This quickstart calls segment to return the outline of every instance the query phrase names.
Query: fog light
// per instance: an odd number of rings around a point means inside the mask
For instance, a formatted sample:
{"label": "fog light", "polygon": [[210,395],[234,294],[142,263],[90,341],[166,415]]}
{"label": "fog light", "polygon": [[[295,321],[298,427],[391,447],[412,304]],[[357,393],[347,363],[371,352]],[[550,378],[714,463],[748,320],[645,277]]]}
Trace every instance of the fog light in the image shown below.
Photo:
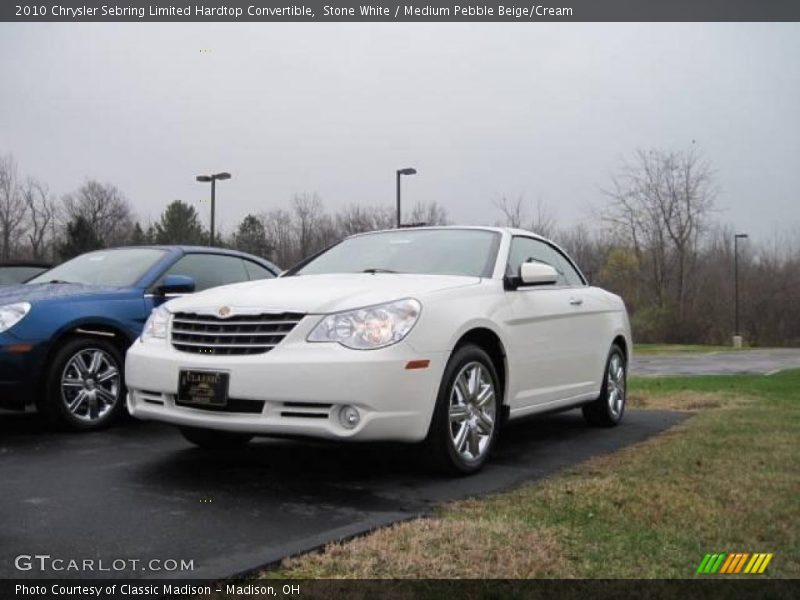
{"label": "fog light", "polygon": [[339,410],[339,419],[342,426],[348,429],[353,429],[360,423],[360,413],[354,406],[346,405]]}

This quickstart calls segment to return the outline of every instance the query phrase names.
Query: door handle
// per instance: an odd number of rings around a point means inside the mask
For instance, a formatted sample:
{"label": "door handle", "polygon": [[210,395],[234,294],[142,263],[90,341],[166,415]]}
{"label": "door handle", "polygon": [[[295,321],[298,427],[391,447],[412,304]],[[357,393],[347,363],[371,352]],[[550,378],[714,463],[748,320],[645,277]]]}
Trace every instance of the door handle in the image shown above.
{"label": "door handle", "polygon": [[574,298],[570,298],[569,303],[574,306],[578,306],[582,305],[583,301],[581,298],[573,297]]}

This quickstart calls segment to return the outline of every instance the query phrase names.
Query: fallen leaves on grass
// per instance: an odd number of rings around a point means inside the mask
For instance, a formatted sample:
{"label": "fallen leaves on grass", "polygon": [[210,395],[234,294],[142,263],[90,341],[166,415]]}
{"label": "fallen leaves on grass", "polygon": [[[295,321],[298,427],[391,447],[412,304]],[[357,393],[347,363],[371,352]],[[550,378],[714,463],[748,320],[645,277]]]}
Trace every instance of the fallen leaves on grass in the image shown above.
{"label": "fallen leaves on grass", "polygon": [[628,406],[635,408],[644,408],[666,410],[696,411],[715,408],[729,408],[743,406],[753,400],[745,395],[713,392],[680,391],[661,394],[647,394],[633,393],[628,396]]}
{"label": "fallen leaves on grass", "polygon": [[559,545],[556,530],[542,528],[534,530],[512,522],[489,518],[454,519],[424,518],[398,524],[348,542],[328,545],[324,552],[283,560],[282,568],[291,571],[294,577],[411,578],[524,578],[565,575],[566,563]]}

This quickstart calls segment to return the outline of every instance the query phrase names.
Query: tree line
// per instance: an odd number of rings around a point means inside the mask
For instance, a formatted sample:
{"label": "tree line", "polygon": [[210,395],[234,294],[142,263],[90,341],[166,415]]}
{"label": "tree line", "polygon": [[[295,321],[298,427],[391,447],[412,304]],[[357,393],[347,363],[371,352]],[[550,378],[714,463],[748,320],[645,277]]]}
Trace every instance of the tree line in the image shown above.
{"label": "tree line", "polygon": [[[711,166],[697,151],[638,150],[612,174],[590,216],[591,225],[561,226],[545,201],[529,202],[523,197],[499,196],[488,209],[486,222],[527,229],[555,240],[570,253],[591,283],[619,293],[627,303],[637,341],[689,343],[728,343],[733,332],[734,288],[733,230],[719,221],[716,206],[717,187]],[[210,236],[194,206],[180,200],[170,202],[156,221],[147,224],[137,219],[129,200],[112,184],[89,180],[72,192],[58,198],[40,179],[21,175],[12,155],[0,156],[0,260],[36,259],[58,262],[89,250],[120,245],[169,244],[207,244]],[[217,234],[214,243],[265,257],[285,268],[350,234],[394,227],[395,215],[392,203],[348,206],[332,213],[315,192],[296,193],[284,207],[245,216],[230,233]],[[800,230],[763,241],[748,239],[739,244],[740,327],[748,343],[755,345],[800,345]],[[403,217],[409,223],[446,224],[451,220],[442,206],[435,202],[413,206]]]}

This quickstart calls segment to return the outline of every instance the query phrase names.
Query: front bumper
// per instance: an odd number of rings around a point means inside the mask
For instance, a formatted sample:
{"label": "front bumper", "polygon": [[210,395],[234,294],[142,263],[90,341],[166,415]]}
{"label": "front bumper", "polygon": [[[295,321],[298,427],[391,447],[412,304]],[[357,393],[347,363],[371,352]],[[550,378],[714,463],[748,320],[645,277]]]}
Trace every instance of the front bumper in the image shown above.
{"label": "front bumper", "polygon": [[14,410],[24,410],[26,406],[33,405],[41,388],[41,375],[46,356],[47,349],[42,342],[24,342],[6,334],[0,334],[0,408]]}
{"label": "front bumper", "polygon": [[[446,353],[416,353],[405,341],[385,349],[366,351],[349,350],[335,343],[309,343],[301,336],[293,334],[266,354],[227,356],[213,356],[177,351],[168,342],[138,341],[128,351],[126,362],[126,382],[128,389],[128,410],[135,417],[179,425],[263,435],[295,435],[331,439],[417,441],[424,439],[427,433],[446,360]],[[218,370],[229,373],[229,411],[214,411],[175,405],[180,369]],[[339,422],[339,412],[344,405],[356,406],[362,419],[354,429],[347,429]],[[409,360],[430,360],[429,367],[422,369],[405,369]]]}

